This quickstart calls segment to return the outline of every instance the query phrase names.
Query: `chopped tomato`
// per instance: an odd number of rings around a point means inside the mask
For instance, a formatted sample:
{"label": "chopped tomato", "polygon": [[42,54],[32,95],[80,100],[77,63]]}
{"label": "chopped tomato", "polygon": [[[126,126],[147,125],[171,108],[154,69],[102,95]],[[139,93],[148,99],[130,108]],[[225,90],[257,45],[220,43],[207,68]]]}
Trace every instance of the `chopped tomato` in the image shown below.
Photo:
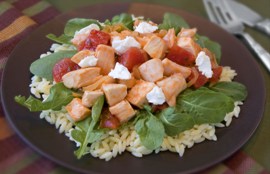
{"label": "chopped tomato", "polygon": [[137,65],[139,65],[147,61],[147,55],[145,51],[136,47],[131,47],[124,53],[119,57],[119,63],[120,63],[126,67],[127,67],[129,71],[132,71],[133,67]]}
{"label": "chopped tomato", "polygon": [[110,41],[110,35],[102,31],[94,30],[92,30],[89,35],[87,39],[78,46],[78,49],[79,51],[84,49],[95,50],[98,45],[100,44],[109,45]]}
{"label": "chopped tomato", "polygon": [[194,88],[198,89],[199,88],[204,85],[208,82],[208,78],[200,72],[197,70],[198,72],[198,77],[195,83],[193,84]]}
{"label": "chopped tomato", "polygon": [[52,73],[53,73],[53,75],[54,81],[59,82],[63,81],[62,80],[62,76],[71,71],[75,70],[80,69],[80,66],[72,61],[71,60],[70,58],[65,58],[61,60],[54,65]]}
{"label": "chopped tomato", "polygon": [[106,110],[102,112],[101,122],[100,123],[100,127],[104,128],[115,129],[116,129],[121,125],[119,120],[107,110]]}
{"label": "chopped tomato", "polygon": [[178,64],[185,66],[189,66],[189,67],[194,65],[195,61],[195,56],[189,52],[184,49],[180,47],[175,44],[174,44],[172,48],[170,49],[168,55],[167,53],[167,58]]}
{"label": "chopped tomato", "polygon": [[168,104],[166,103],[165,103],[161,105],[152,105],[151,108],[152,106],[152,111],[155,112],[160,111],[166,108],[168,108]]}
{"label": "chopped tomato", "polygon": [[216,83],[219,79],[222,72],[222,67],[220,66],[217,67],[212,69],[213,73],[213,76],[208,80],[212,83]]}

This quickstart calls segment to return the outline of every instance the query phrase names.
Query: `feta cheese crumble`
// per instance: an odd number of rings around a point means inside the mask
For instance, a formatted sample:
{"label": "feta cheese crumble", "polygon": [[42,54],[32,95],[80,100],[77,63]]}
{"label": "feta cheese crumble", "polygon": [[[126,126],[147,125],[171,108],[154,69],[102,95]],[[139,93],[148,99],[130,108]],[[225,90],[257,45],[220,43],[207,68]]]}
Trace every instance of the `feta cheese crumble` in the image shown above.
{"label": "feta cheese crumble", "polygon": [[141,48],[141,47],[140,43],[136,41],[136,39],[130,36],[127,36],[125,39],[121,40],[120,37],[116,36],[118,37],[114,37],[112,41],[112,46],[116,51],[118,54],[122,54],[127,51],[130,47],[134,47]]}
{"label": "feta cheese crumble", "polygon": [[100,30],[99,26],[96,24],[91,24],[88,26],[83,28],[78,31],[76,31],[74,37],[71,41],[73,43],[78,44],[83,41],[87,39],[88,36],[92,30]]}
{"label": "feta cheese crumble", "polygon": [[90,67],[98,65],[97,64],[98,59],[94,56],[92,55],[89,56],[86,56],[85,58],[80,61],[78,65],[83,68],[87,67],[91,66]]}
{"label": "feta cheese crumble", "polygon": [[131,75],[127,68],[121,64],[117,62],[113,70],[111,70],[111,71],[108,75],[113,78],[115,79],[119,79],[126,80],[131,79]]}
{"label": "feta cheese crumble", "polygon": [[151,103],[155,105],[160,105],[164,103],[166,101],[165,96],[162,90],[162,89],[157,86],[155,86],[146,96],[147,99],[149,103]]}
{"label": "feta cheese crumble", "polygon": [[198,55],[196,59],[196,65],[198,66],[198,70],[204,75],[208,78],[211,78],[213,74],[213,71],[212,71],[210,58],[204,53],[206,52],[201,51]]}
{"label": "feta cheese crumble", "polygon": [[158,26],[156,26],[152,25],[147,22],[143,21],[144,22],[140,22],[139,24],[135,29],[135,31],[140,33],[143,34],[148,33],[152,33],[158,29]]}

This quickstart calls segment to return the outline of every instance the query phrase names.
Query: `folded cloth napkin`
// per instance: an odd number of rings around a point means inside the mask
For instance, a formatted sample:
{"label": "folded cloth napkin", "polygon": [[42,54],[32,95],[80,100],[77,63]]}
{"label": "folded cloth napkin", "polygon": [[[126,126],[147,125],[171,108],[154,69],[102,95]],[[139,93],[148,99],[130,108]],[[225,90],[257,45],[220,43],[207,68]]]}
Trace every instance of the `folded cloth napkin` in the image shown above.
{"label": "folded cloth napkin", "polygon": [[[0,0],[0,78],[2,75],[3,69],[7,60],[9,55],[19,41],[36,28],[41,24],[51,19],[60,13],[46,1],[38,0]],[[54,168],[55,164],[46,159],[42,158],[29,148],[17,137],[9,126],[5,118],[1,105],[0,106],[0,173],[47,173]],[[1,84],[1,78],[0,79]]]}

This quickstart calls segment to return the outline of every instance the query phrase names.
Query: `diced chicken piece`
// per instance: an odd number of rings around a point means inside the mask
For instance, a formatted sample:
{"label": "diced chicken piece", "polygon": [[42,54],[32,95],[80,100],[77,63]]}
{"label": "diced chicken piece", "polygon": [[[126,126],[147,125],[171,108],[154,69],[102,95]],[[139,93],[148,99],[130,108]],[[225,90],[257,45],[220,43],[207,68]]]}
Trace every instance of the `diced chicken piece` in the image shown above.
{"label": "diced chicken piece", "polygon": [[154,58],[158,58],[159,59],[164,57],[166,49],[167,49],[165,41],[161,38],[157,36],[153,35],[143,48],[150,56],[150,57]]}
{"label": "diced chicken piece", "polygon": [[118,121],[119,119],[120,123],[122,123],[126,122],[134,116],[135,116],[135,112],[134,110],[128,101],[124,100],[119,103],[113,106],[109,107],[109,112],[110,110],[111,114],[118,118]]}
{"label": "diced chicken piece", "polygon": [[122,84],[104,84],[103,86],[102,84],[102,89],[105,94],[107,101],[110,107],[111,106],[112,106],[118,103],[124,99],[126,97],[127,93],[127,86]]}
{"label": "diced chicken piece", "polygon": [[144,80],[139,80],[134,87],[132,87],[127,96],[127,100],[132,104],[140,108],[144,107],[143,106],[143,104],[147,103],[146,95],[155,87],[155,84],[150,82],[142,81]]}
{"label": "diced chicken piece", "polygon": [[167,33],[163,38],[163,39],[165,42],[168,48],[170,48],[174,45],[176,41],[176,37],[174,28],[170,29],[169,29]]}
{"label": "diced chicken piece", "polygon": [[88,56],[93,55],[94,55],[94,52],[86,49],[84,50],[82,50],[75,54],[71,59],[71,60],[77,64],[79,64],[81,60]]}
{"label": "diced chicken piece", "polygon": [[166,103],[167,102],[169,106],[175,106],[176,104],[176,98],[180,92],[186,89],[187,85],[185,79],[182,74],[178,73],[177,73],[158,82],[157,83],[158,86],[161,87],[166,99]]}
{"label": "diced chicken piece", "polygon": [[74,98],[66,107],[66,109],[68,112],[70,116],[75,122],[80,121],[84,119],[88,116],[90,115],[91,110],[84,106],[82,103],[81,99],[77,98]]}
{"label": "diced chicken piece", "polygon": [[96,56],[98,60],[97,64],[98,65],[96,66],[101,68],[101,74],[106,75],[114,68],[115,64],[115,56],[114,49],[112,47],[105,45],[101,45],[103,44],[99,45],[98,45],[96,49]]}
{"label": "diced chicken piece", "polygon": [[178,33],[177,37],[194,37],[197,31],[197,29],[196,28],[188,29],[182,28],[180,32]]}
{"label": "diced chicken piece", "polygon": [[159,80],[163,78],[164,69],[162,63],[163,62],[159,59],[151,59],[139,66],[139,71],[143,79],[150,82],[154,82]]}
{"label": "diced chicken piece", "polygon": [[131,88],[136,84],[136,80],[132,74],[131,79],[125,80],[123,80],[119,79],[118,82],[119,84],[123,84],[127,86],[127,88]]}
{"label": "diced chicken piece", "polygon": [[112,77],[108,76],[104,76],[102,77],[92,84],[85,87],[83,87],[83,91],[92,91],[97,90],[102,88],[100,87],[104,84],[110,84],[115,82],[115,81]]}
{"label": "diced chicken piece", "polygon": [[85,91],[82,97],[82,104],[87,107],[92,107],[95,102],[98,98],[99,97],[103,95],[103,92],[101,91]]}
{"label": "diced chicken piece", "polygon": [[164,69],[164,75],[166,76],[170,76],[176,73],[181,73],[184,77],[185,78],[189,77],[191,73],[191,68],[183,66],[180,65],[166,58],[162,60],[162,62]]}
{"label": "diced chicken piece", "polygon": [[180,37],[179,39],[178,37],[177,45],[182,48],[194,55],[196,58],[198,54],[201,50],[201,48],[192,38],[188,37]]}
{"label": "diced chicken piece", "polygon": [[86,68],[73,71],[69,72],[62,77],[64,85],[69,88],[78,88],[86,86],[94,82],[96,79],[100,74],[100,68],[96,67],[92,67],[90,68]]}

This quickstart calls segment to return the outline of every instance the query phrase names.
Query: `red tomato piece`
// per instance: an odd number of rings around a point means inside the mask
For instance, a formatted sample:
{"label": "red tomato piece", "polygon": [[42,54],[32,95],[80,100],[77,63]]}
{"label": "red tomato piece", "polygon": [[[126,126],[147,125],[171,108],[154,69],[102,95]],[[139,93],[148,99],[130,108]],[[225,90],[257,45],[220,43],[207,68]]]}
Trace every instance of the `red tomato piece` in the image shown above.
{"label": "red tomato piece", "polygon": [[78,46],[78,50],[88,49],[91,50],[95,50],[98,45],[100,44],[109,45],[110,41],[110,36],[109,34],[102,31],[95,30],[91,30],[91,31],[87,39],[82,43]]}
{"label": "red tomato piece", "polygon": [[100,123],[100,127],[104,128],[115,129],[116,129],[121,125],[119,120],[107,110],[104,110],[106,111],[102,112],[101,122]]}
{"label": "red tomato piece", "polygon": [[139,65],[147,61],[148,60],[147,55],[145,51],[136,47],[132,47],[130,48],[118,58],[119,62],[120,63],[126,67],[127,67],[129,71],[132,71],[133,67],[137,65]]}
{"label": "red tomato piece", "polygon": [[184,66],[189,66],[189,67],[194,65],[195,61],[195,56],[189,52],[184,49],[180,47],[175,44],[169,51],[168,55],[167,53],[167,58],[176,63]]}
{"label": "red tomato piece", "polygon": [[165,103],[161,105],[152,105],[151,108],[152,106],[152,111],[155,112],[156,112],[160,111],[169,107],[167,103]]}
{"label": "red tomato piece", "polygon": [[54,81],[59,82],[63,81],[62,80],[62,76],[71,71],[75,70],[80,69],[80,66],[72,61],[71,60],[70,58],[65,58],[61,60],[54,65],[52,73],[53,73],[53,75]]}
{"label": "red tomato piece", "polygon": [[208,82],[208,78],[200,72],[197,70],[198,72],[198,77],[195,83],[193,84],[194,88],[198,89],[199,88],[204,85]]}
{"label": "red tomato piece", "polygon": [[212,83],[216,83],[219,79],[222,72],[222,66],[217,66],[219,67],[216,67],[212,69],[213,73],[213,76],[208,80]]}

